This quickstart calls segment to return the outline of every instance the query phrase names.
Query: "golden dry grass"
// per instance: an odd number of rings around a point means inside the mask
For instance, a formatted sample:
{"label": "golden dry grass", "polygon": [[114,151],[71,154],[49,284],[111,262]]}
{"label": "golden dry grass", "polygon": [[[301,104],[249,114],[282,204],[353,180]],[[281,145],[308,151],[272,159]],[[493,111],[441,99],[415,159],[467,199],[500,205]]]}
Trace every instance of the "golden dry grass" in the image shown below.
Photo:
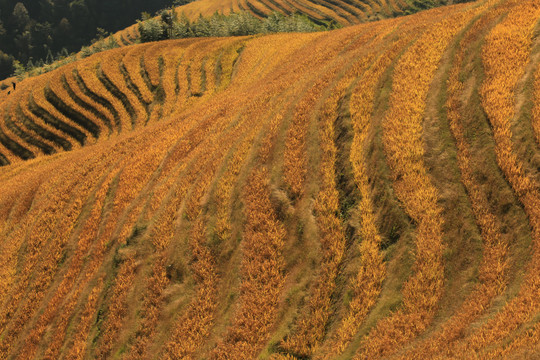
{"label": "golden dry grass", "polygon": [[[538,56],[534,56],[540,5],[534,0],[484,0],[426,11],[409,17],[353,26],[331,32],[228,38],[186,39],[128,46],[131,30],[123,35],[124,47],[92,56],[38,77],[24,79],[10,95],[1,94],[0,148],[0,358],[13,359],[162,359],[196,359],[487,358],[535,357],[539,344],[539,253],[540,205],[538,155]],[[452,204],[427,158],[436,158],[461,180],[464,213],[473,215],[481,242],[473,244],[471,235],[443,221]],[[354,12],[351,2],[336,1],[323,9],[306,0],[293,3],[318,14],[327,10],[346,19]],[[480,174],[488,170],[506,180],[508,201],[492,198],[498,195]],[[451,256],[463,242],[478,250],[465,265],[453,266]],[[369,11],[402,11],[406,1],[369,1]],[[524,125],[534,145],[525,151],[515,129],[519,121],[531,121]],[[424,119],[432,113],[449,135],[428,133]],[[534,69],[530,93],[518,93],[527,69]],[[292,10],[293,2],[263,1],[263,6]],[[479,169],[481,157],[493,158],[493,169]],[[439,102],[427,101],[433,88],[440,92]],[[520,108],[523,96],[531,96],[529,108]],[[470,110],[476,100],[486,117]],[[429,147],[432,136],[438,137],[441,148]],[[233,8],[245,6],[246,2],[222,2]],[[529,219],[509,228],[508,219]],[[448,289],[464,289],[457,294],[447,294]]]}

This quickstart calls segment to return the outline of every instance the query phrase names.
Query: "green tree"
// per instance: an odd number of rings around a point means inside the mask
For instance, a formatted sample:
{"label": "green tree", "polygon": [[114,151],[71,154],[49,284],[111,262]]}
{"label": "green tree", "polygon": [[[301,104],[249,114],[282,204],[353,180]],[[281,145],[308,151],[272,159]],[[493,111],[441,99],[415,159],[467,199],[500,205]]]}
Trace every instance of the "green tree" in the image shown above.
{"label": "green tree", "polygon": [[166,39],[167,34],[166,29],[163,25],[161,21],[157,19],[152,19],[145,21],[140,21],[138,22],[140,37],[141,42],[146,42],[157,41],[161,40]]}
{"label": "green tree", "polygon": [[280,30],[280,25],[284,18],[283,14],[276,12],[274,12],[268,16],[263,22],[262,26],[265,32],[273,33],[281,31]]}
{"label": "green tree", "polygon": [[46,59],[45,63],[49,65],[53,63],[54,61],[54,57],[50,49],[49,49],[47,53]]}
{"label": "green tree", "polygon": [[2,21],[0,21],[0,38],[4,36],[5,34],[6,36],[6,30],[3,25]]}
{"label": "green tree", "polygon": [[58,54],[58,58],[63,59],[68,58],[70,56],[68,51],[64,46]]}
{"label": "green tree", "polygon": [[198,37],[207,37],[212,36],[211,28],[209,20],[205,18],[200,14],[198,19],[193,26],[193,31],[195,36]]}
{"label": "green tree", "polygon": [[29,26],[30,24],[30,18],[27,10],[23,3],[19,2],[15,5],[12,15],[12,19],[15,25],[19,30],[23,30]]}
{"label": "green tree", "polygon": [[33,48],[32,43],[32,37],[30,31],[25,31],[20,34],[16,35],[14,39],[14,43],[18,52],[18,57],[23,60],[27,61],[29,54]]}
{"label": "green tree", "polygon": [[13,63],[14,72],[13,75],[17,77],[20,81],[21,80],[23,79],[26,72],[26,68],[17,60],[16,59]]}
{"label": "green tree", "polygon": [[182,13],[181,17],[174,22],[172,28],[172,38],[181,38],[192,37],[194,36],[191,28],[191,24],[189,20],[186,15]]}
{"label": "green tree", "polygon": [[14,65],[13,67],[14,58],[11,56],[1,51],[0,52],[0,75],[4,77],[8,76],[14,72]]}

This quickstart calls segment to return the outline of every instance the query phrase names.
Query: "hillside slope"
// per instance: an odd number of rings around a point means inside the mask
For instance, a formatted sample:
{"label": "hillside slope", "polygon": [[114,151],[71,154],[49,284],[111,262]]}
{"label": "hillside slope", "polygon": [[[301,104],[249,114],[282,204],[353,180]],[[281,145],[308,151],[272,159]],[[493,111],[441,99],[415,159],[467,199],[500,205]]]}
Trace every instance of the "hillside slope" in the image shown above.
{"label": "hillside slope", "polygon": [[[233,14],[240,14],[252,17],[247,21],[255,21],[264,19],[275,13],[279,13],[287,17],[291,15],[300,15],[306,18],[296,19],[300,22],[309,23],[309,27],[314,28],[318,26],[333,28],[411,14],[423,10],[454,3],[454,0],[371,0],[337,1],[333,0],[299,1],[280,2],[261,0],[238,1],[226,0],[199,0],[180,6],[172,7],[176,13],[176,20],[180,29],[184,26],[186,20],[192,25],[206,18],[212,26],[213,36],[225,36],[216,30],[223,28],[223,18]],[[114,33],[104,39],[95,42],[89,46],[85,46],[76,54],[67,57],[60,57],[53,64],[38,66],[29,65],[26,71],[26,75],[33,76],[49,71],[65,63],[84,58],[91,53],[113,48],[131,45],[141,42],[140,26],[138,22]],[[156,34],[156,24],[147,25],[147,32],[154,32],[154,40],[160,39]],[[5,79],[0,81],[0,87],[5,88],[11,85],[12,79]],[[468,2],[473,0],[455,0],[459,2]],[[228,19],[230,25],[236,20]],[[243,35],[252,34],[254,32],[244,32]],[[216,23],[215,15],[221,19]],[[153,20],[158,20],[162,17],[156,16]],[[169,27],[162,22],[164,28]],[[173,11],[169,9],[164,11]]]}
{"label": "hillside slope", "polygon": [[540,57],[539,33],[540,3],[535,0],[488,0],[436,9],[401,18],[353,26],[331,32],[228,38],[198,38],[134,45],[100,53],[41,76],[23,80],[11,94],[0,94],[0,301],[0,359],[331,359],[532,358],[540,356]]}
{"label": "hillside slope", "polygon": [[[312,21],[319,24],[328,24],[333,23],[346,26],[411,14],[423,10],[454,3],[454,0],[218,0],[198,0],[188,4],[176,7],[175,11],[179,17],[185,16],[189,21],[196,21],[201,17],[209,18],[216,13],[227,15],[234,13],[244,12],[259,18],[264,18],[275,12],[285,15],[300,14],[306,16]],[[139,37],[137,23],[114,34],[115,39],[119,45],[129,45]],[[455,2],[466,2],[472,0],[461,0]]]}
{"label": "hillside slope", "polygon": [[210,16],[216,12],[228,14],[232,12],[247,11],[256,16],[265,16],[276,11],[287,15],[295,13],[302,13],[317,21],[328,21],[332,20],[343,25],[357,24],[361,22],[404,14],[408,11],[415,11],[444,3],[446,1],[417,1],[393,0],[351,0],[347,1],[339,0],[225,0],[221,1],[205,0],[198,0],[189,4],[181,6],[175,10],[179,13],[184,13],[190,19],[195,20],[199,15]]}

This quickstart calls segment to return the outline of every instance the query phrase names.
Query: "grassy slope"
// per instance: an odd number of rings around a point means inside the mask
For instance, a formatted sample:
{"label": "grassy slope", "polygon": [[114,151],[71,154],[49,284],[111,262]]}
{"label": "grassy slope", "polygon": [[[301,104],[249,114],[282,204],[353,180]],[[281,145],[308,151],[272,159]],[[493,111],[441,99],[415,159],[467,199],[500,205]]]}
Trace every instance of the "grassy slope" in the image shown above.
{"label": "grassy slope", "polygon": [[[407,17],[354,26],[328,33],[286,34],[247,38],[191,39],[129,46],[96,55],[18,84],[16,92],[1,95],[0,158],[7,165],[0,168],[0,358],[9,358],[333,358],[506,356],[516,354],[538,355],[538,304],[535,298],[536,228],[534,206],[538,151],[533,132],[538,124],[534,78],[539,60],[535,26],[540,14],[532,1],[481,1],[471,4],[440,8]],[[492,133],[502,124],[484,90],[500,80],[507,99],[516,99],[508,144],[527,170],[515,176],[499,149],[506,133]],[[520,43],[520,58],[503,59],[504,52],[486,59],[489,46]],[[516,74],[496,73],[500,61],[515,61]],[[532,185],[523,191],[515,177]],[[511,17],[525,19],[516,26]]]}

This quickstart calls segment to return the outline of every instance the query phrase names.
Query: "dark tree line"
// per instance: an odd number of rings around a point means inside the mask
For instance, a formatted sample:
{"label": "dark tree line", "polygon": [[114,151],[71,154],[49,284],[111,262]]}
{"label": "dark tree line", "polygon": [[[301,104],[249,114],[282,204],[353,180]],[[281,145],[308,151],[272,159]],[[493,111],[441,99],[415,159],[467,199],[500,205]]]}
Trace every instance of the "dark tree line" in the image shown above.
{"label": "dark tree line", "polygon": [[63,55],[79,50],[81,46],[89,44],[92,40],[99,36],[98,28],[103,29],[107,32],[113,32],[132,25],[143,11],[152,13],[169,6],[175,2],[170,0],[19,0],[0,0],[0,78],[5,78],[14,72],[13,61],[17,60],[24,65],[31,65],[42,62],[46,63]]}
{"label": "dark tree line", "polygon": [[217,13],[207,18],[200,16],[196,21],[191,21],[183,15],[179,16],[176,12],[168,10],[161,13],[159,17],[143,19],[139,23],[140,42],[144,42],[193,37],[215,37],[238,36],[284,32],[310,32],[331,30],[341,26],[332,21],[321,24],[317,24],[304,15],[295,14],[288,16],[275,12],[262,19],[258,18],[247,12],[242,12],[225,15]]}

